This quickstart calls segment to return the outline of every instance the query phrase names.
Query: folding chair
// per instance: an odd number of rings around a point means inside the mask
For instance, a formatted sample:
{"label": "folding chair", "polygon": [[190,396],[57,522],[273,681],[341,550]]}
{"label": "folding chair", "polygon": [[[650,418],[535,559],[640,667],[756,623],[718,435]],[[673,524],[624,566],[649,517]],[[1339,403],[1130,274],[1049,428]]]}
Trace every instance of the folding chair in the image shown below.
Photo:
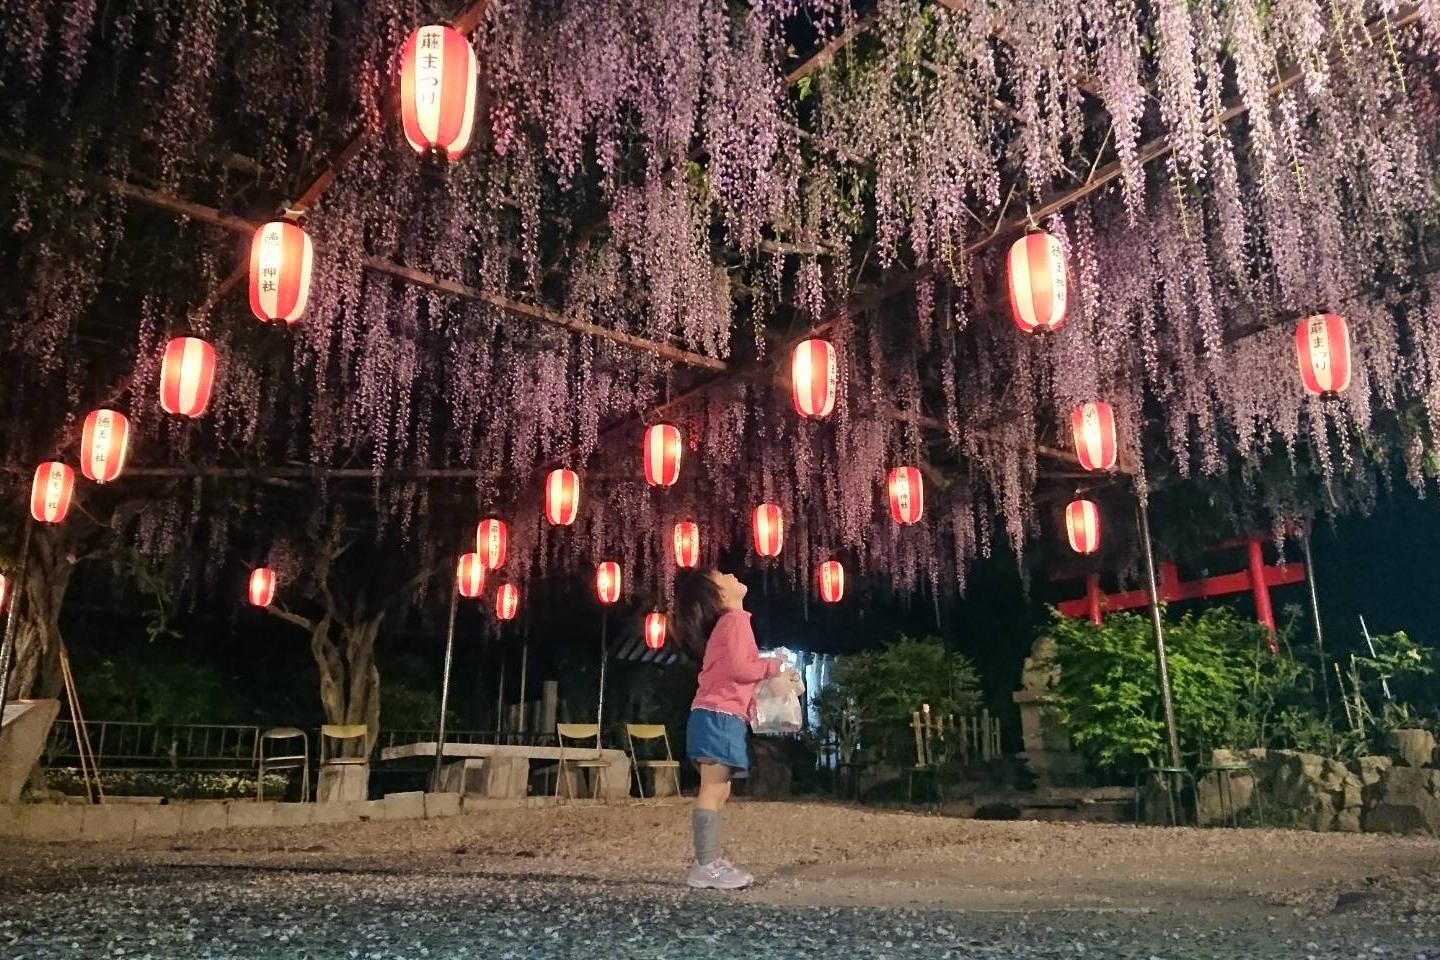
{"label": "folding chair", "polygon": [[[600,729],[598,724],[586,724],[560,723],[555,726],[559,751],[555,796],[559,798],[568,779],[566,775],[566,765],[570,764],[573,769],[592,770],[592,799],[598,798],[601,769],[610,765],[602,757],[599,751],[600,741]],[[579,748],[579,754],[566,757],[567,741],[594,740],[594,749]]]}
{"label": "folding chair", "polygon": [[[321,766],[348,765],[356,765],[368,763],[370,751],[367,726],[363,724],[325,724],[320,727],[319,750],[319,762]],[[344,742],[356,739],[360,740],[360,749],[358,755],[344,755]],[[336,743],[327,751],[332,741]]]}
{"label": "folding chair", "polygon": [[[300,802],[309,802],[310,795],[308,737],[304,731],[296,728],[283,727],[264,730],[257,741],[258,764],[257,791],[257,801],[263,801],[263,791],[267,772],[299,768],[301,772],[301,791]],[[297,748],[291,743],[283,747],[276,747],[282,751],[276,754],[267,754],[267,743],[274,742],[293,741],[299,739],[299,754],[293,751]]]}
{"label": "folding chair", "polygon": [[[681,763],[674,759],[668,740],[668,732],[663,724],[626,724],[626,734],[634,773],[640,797],[644,799],[642,768],[648,768],[654,771],[656,780],[655,793],[659,792],[658,778],[661,770],[669,770],[674,780],[675,795],[680,796],[679,768]],[[663,742],[665,754],[664,759],[640,759],[635,743],[636,740],[647,741],[659,740]]]}

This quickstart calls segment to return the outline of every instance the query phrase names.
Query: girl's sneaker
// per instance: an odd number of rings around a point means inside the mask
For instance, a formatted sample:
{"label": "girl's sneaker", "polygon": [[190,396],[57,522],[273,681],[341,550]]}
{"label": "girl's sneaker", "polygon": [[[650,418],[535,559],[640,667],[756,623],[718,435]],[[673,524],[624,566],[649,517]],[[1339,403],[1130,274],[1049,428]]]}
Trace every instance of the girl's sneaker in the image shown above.
{"label": "girl's sneaker", "polygon": [[749,874],[739,870],[724,859],[718,859],[708,864],[696,864],[690,869],[687,879],[688,886],[697,889],[740,890],[749,887],[753,882],[753,877]]}

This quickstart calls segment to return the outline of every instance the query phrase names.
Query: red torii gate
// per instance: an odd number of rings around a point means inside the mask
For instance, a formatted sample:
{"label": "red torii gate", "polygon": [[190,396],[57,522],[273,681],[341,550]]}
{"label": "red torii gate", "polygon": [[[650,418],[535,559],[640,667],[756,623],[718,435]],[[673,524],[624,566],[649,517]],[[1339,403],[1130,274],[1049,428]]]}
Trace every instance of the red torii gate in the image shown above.
{"label": "red torii gate", "polygon": [[[1297,584],[1306,581],[1306,569],[1303,563],[1265,564],[1262,545],[1268,537],[1258,534],[1225,542],[1210,547],[1211,551],[1246,549],[1246,569],[1186,582],[1180,580],[1177,566],[1173,562],[1163,561],[1158,564],[1158,592],[1160,600],[1167,603],[1224,596],[1251,591],[1255,603],[1258,621],[1269,630],[1271,653],[1279,652],[1274,637],[1276,628],[1269,590],[1273,587]],[[1056,605],[1061,614],[1072,617],[1087,617],[1097,625],[1102,623],[1104,613],[1146,607],[1150,604],[1149,592],[1143,589],[1111,594],[1101,591],[1099,572],[1086,574],[1086,595],[1080,598],[1064,601]],[[1057,575],[1056,580],[1071,579]]]}

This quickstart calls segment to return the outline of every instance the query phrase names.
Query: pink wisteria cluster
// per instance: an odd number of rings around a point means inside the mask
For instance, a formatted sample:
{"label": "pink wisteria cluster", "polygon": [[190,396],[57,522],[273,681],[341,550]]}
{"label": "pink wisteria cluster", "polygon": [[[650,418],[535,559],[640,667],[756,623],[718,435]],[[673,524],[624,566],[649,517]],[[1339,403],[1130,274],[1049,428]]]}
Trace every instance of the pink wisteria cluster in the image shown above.
{"label": "pink wisteria cluster", "polygon": [[[1035,499],[1048,468],[1064,470],[1070,411],[1094,400],[1114,407],[1122,455],[1143,494],[1157,461],[1171,474],[1245,474],[1277,455],[1332,479],[1361,469],[1379,415],[1406,425],[1398,454],[1418,484],[1440,423],[1440,337],[1433,272],[1440,95],[1435,78],[1436,6],[1376,0],[1153,0],[840,3],[796,0],[510,0],[493,3],[470,39],[480,70],[473,142],[453,161],[416,157],[390,102],[405,40],[421,25],[451,21],[467,4],[386,0],[347,5],[328,0],[18,0],[0,6],[0,196],[6,276],[0,443],[11,466],[64,455],[87,411],[105,402],[129,414],[137,464],[366,467],[379,521],[433,545],[490,513],[508,517],[516,578],[618,560],[642,589],[671,581],[667,533],[680,518],[701,524],[706,556],[747,541],[753,507],[779,504],[788,534],[776,567],[813,589],[819,563],[836,555],[908,593],[958,577],[1001,536],[1019,552],[1037,534],[1054,536],[1057,511]],[[128,534],[158,557],[198,540],[217,563],[234,524],[266,523],[270,490],[198,480],[167,491]],[[226,281],[248,254],[244,231],[289,212],[315,250],[305,313],[290,327],[260,325]],[[1070,272],[1070,319],[1050,336],[1021,337],[1007,315],[1003,253],[1030,220],[1060,240]],[[1344,315],[1355,343],[1354,385],[1340,400],[1308,398],[1294,370],[1294,321],[1317,311]],[[205,336],[218,350],[215,396],[203,420],[180,423],[156,406],[161,349],[178,333]],[[838,405],[823,423],[796,416],[784,382],[788,347],[820,326],[841,357]],[[650,489],[640,476],[640,428],[664,418],[683,432],[686,467],[674,488]],[[539,478],[557,464],[577,470],[586,493],[575,527],[542,522]],[[898,464],[918,465],[928,487],[925,520],[910,527],[889,520],[883,479]],[[369,130],[352,162],[302,211],[301,192],[357,132]],[[1257,499],[1277,511],[1307,509],[1255,484]],[[439,467],[471,474],[427,479]]]}

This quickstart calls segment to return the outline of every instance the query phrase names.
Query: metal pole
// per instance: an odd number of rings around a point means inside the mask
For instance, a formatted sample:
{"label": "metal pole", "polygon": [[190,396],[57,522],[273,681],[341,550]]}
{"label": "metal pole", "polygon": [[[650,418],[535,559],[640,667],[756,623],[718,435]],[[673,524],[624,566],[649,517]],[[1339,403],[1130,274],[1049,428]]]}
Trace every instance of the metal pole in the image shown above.
{"label": "metal pole", "polygon": [[502,648],[499,652],[499,662],[498,671],[496,727],[498,740],[498,732],[504,732],[504,718],[503,714],[504,708],[504,656]]}
{"label": "metal pole", "polygon": [[528,634],[522,646],[522,661],[520,669],[519,702],[521,706],[519,730],[522,733],[526,732],[528,725],[528,704],[526,698],[526,682],[528,670]]}
{"label": "metal pole", "polygon": [[[1359,619],[1363,634],[1366,640],[1372,659],[1378,661],[1378,657],[1375,646],[1364,620],[1362,614]],[[1382,690],[1387,701],[1393,701],[1393,696],[1386,679],[1381,675]]]}
{"label": "metal pole", "polygon": [[1164,638],[1163,624],[1153,556],[1153,548],[1146,505],[1137,498],[1137,512],[1142,545],[1147,587],[1150,601],[1149,607],[1155,643],[1157,674],[1166,726],[1170,767],[1179,768],[1181,757]]}
{"label": "metal pole", "polygon": [[7,696],[9,677],[14,655],[16,623],[27,571],[31,536],[33,525],[27,522],[25,526],[17,569],[11,575],[10,603],[6,618],[3,639],[0,639],[0,713],[3,713],[3,706]]}
{"label": "metal pole", "polygon": [[1328,679],[1324,670],[1325,660],[1323,645],[1323,633],[1318,605],[1318,599],[1311,547],[1311,537],[1313,530],[1313,522],[1306,527],[1302,540],[1303,553],[1316,643],[1316,653],[1319,666],[1319,678],[1322,685],[1326,716],[1330,716],[1332,710]]}
{"label": "metal pole", "polygon": [[446,719],[453,653],[453,647],[458,601],[458,583],[452,583],[452,595],[449,607],[447,634],[442,679],[442,686],[439,711],[437,742],[432,783],[432,790],[439,790],[446,731]]}
{"label": "metal pole", "polygon": [[602,747],[603,729],[603,716],[608,640],[608,605],[602,607],[601,655],[599,675],[599,685],[597,715],[597,749]]}

